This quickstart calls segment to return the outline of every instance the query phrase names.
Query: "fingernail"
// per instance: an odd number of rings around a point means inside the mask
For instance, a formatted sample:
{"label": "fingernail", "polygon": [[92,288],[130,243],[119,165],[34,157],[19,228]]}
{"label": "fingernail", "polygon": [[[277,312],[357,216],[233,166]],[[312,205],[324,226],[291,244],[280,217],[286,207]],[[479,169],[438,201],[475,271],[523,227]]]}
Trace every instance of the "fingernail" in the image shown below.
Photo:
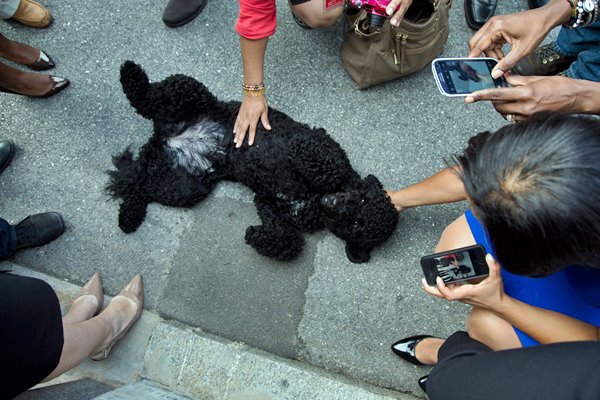
{"label": "fingernail", "polygon": [[391,20],[391,25],[395,26],[396,27],[400,26],[399,25],[398,21],[396,19],[392,19],[394,20]]}
{"label": "fingernail", "polygon": [[393,7],[389,7],[386,9],[386,13],[389,15],[392,15],[393,11],[394,13],[394,9]]}
{"label": "fingernail", "polygon": [[465,103],[470,103],[474,102],[474,98],[469,96],[470,97],[465,97]]}
{"label": "fingernail", "polygon": [[496,79],[503,75],[503,71],[502,71],[498,69],[494,69],[491,74],[494,79]]}

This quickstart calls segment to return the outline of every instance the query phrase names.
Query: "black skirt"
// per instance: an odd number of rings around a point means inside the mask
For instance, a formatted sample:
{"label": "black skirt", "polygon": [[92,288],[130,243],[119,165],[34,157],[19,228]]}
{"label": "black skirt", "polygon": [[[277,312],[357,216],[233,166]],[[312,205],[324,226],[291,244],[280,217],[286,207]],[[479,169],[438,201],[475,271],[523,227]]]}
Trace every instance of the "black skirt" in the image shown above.
{"label": "black skirt", "polygon": [[0,273],[0,399],[9,399],[15,396],[40,382],[50,374],[58,365],[63,346],[63,331],[61,311],[58,299],[53,289],[42,280],[5,273]]}

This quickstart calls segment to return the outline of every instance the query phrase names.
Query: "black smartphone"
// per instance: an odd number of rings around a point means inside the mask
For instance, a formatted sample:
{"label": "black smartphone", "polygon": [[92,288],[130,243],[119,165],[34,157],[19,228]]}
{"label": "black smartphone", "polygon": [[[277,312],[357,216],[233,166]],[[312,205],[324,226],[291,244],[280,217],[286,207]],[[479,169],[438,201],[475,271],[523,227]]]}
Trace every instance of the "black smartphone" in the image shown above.
{"label": "black smartphone", "polygon": [[505,78],[501,77],[497,79],[492,78],[491,72],[497,63],[497,60],[493,58],[439,58],[432,61],[432,71],[439,90],[444,95],[452,97],[457,96],[466,96],[476,91],[491,88],[508,87],[509,85]]}
{"label": "black smartphone", "polygon": [[486,252],[482,245],[475,245],[445,252],[428,255],[421,258],[421,264],[425,277],[427,283],[431,286],[436,286],[436,277],[441,277],[445,284],[468,280],[489,275],[489,270],[485,258]]}

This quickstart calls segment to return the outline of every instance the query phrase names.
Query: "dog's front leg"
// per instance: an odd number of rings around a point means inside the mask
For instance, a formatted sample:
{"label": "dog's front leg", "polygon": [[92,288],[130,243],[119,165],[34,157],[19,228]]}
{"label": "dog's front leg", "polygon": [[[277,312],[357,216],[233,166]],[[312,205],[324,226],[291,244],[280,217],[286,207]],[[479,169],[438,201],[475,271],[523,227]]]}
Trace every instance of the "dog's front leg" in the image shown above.
{"label": "dog's front leg", "polygon": [[259,254],[282,261],[288,261],[297,257],[303,249],[304,243],[304,239],[301,232],[292,224],[287,212],[286,207],[279,203],[271,201],[267,199],[259,199],[257,195],[254,200],[258,214],[263,224],[255,226],[251,226],[247,228],[245,236],[246,243],[253,247]]}

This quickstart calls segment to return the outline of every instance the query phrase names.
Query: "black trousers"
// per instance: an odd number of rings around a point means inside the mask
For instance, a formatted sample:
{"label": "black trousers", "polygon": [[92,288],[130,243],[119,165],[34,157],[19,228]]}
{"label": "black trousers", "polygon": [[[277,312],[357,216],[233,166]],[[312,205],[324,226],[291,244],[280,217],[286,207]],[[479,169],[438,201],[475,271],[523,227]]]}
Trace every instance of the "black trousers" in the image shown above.
{"label": "black trousers", "polygon": [[448,338],[438,353],[438,363],[430,373],[427,383],[427,393],[430,400],[470,400],[475,399],[496,400],[523,400],[527,399],[570,400],[600,400],[600,342],[577,342],[561,343],[509,350],[495,352],[483,344],[469,337],[466,332],[457,332]]}
{"label": "black trousers", "polygon": [[16,242],[16,235],[14,227],[9,224],[6,220],[0,218],[0,260],[10,257],[15,252]]}

